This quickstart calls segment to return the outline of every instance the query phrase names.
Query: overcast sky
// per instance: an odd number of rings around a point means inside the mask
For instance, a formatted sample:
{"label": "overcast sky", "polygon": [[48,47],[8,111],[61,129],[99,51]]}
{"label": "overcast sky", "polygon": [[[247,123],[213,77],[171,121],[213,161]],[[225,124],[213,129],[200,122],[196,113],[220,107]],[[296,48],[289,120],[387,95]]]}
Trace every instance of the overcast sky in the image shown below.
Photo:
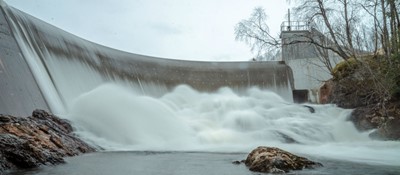
{"label": "overcast sky", "polygon": [[114,48],[134,53],[167,58],[192,60],[237,61],[249,60],[253,55],[246,44],[235,40],[234,27],[240,20],[249,18],[254,8],[260,6],[264,8],[269,17],[268,23],[273,34],[278,36],[281,22],[286,20],[288,5],[285,0],[4,0],[10,5],[69,32],[94,42]]}

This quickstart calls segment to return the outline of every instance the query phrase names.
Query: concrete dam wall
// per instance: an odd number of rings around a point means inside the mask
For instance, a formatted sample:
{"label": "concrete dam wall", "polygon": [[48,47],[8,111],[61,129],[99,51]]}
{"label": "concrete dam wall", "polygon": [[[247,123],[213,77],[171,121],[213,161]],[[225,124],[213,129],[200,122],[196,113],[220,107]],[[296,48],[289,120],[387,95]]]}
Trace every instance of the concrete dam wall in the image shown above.
{"label": "concrete dam wall", "polygon": [[263,89],[268,89],[277,93],[288,101],[292,101],[293,77],[291,69],[283,62],[214,62],[188,61],[159,58],[129,53],[110,48],[85,40],[46,23],[14,8],[8,6],[1,1],[0,26],[0,88],[1,92],[0,101],[0,113],[19,115],[27,115],[34,109],[38,108],[50,110],[54,113],[62,113],[70,101],[102,83],[116,82],[130,86],[146,95],[159,96],[179,85],[186,84],[197,90],[209,92],[215,91],[222,87],[229,87],[235,91],[239,91],[252,87],[257,87]]}

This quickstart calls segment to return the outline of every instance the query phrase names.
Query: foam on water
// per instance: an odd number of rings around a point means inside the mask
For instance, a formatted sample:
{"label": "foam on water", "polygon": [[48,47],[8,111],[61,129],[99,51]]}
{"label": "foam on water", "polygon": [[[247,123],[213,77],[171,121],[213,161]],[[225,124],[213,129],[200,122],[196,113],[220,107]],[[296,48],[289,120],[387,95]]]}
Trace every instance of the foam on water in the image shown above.
{"label": "foam on water", "polygon": [[215,93],[200,93],[185,85],[179,86],[173,91],[158,98],[145,96],[130,89],[116,84],[104,84],[80,96],[73,102],[69,117],[74,123],[78,130],[79,135],[95,144],[100,145],[108,150],[146,150],[169,151],[207,151],[230,152],[247,152],[259,145],[276,146],[297,153],[353,161],[394,165],[400,165],[400,143],[373,141],[368,138],[368,133],[359,133],[354,127],[352,123],[346,120],[351,111],[338,108],[332,105],[309,105],[315,109],[315,113],[311,113],[309,108],[296,104],[287,103],[279,96],[269,91],[263,91],[256,88],[249,89],[246,93],[238,95],[228,88],[223,88]]}
{"label": "foam on water", "polygon": [[[7,9],[6,14],[20,18],[9,18],[10,26],[21,50],[52,112],[64,116],[72,121],[78,135],[88,141],[109,150],[191,151],[224,152],[247,152],[260,145],[278,147],[294,153],[305,154],[343,160],[400,166],[400,142],[389,142],[373,141],[368,138],[368,133],[359,133],[347,119],[351,111],[338,108],[332,105],[314,105],[304,106],[287,102],[273,92],[248,87],[252,86],[249,71],[244,79],[241,74],[236,74],[241,88],[249,88],[242,93],[242,89],[234,90],[225,87],[214,93],[199,92],[185,85],[178,86],[172,91],[163,83],[156,80],[146,79],[143,75],[137,74],[135,79],[124,79],[142,69],[146,64],[135,65],[124,62],[126,54],[88,42],[49,26],[17,10]],[[289,77],[283,77],[284,83],[273,82],[273,86],[265,86],[286,97],[292,97]],[[146,69],[148,75],[168,76],[170,72],[150,72],[163,66]],[[270,69],[280,65],[281,69],[272,70],[287,70],[282,64],[271,64]],[[140,62],[151,57],[134,55]],[[107,57],[110,68],[100,66]],[[157,65],[163,65],[166,61],[156,61]],[[6,9],[5,4],[0,0],[1,8]],[[315,108],[315,113],[310,112],[309,107]],[[186,75],[173,74],[178,78]],[[269,65],[261,62],[258,64]]]}

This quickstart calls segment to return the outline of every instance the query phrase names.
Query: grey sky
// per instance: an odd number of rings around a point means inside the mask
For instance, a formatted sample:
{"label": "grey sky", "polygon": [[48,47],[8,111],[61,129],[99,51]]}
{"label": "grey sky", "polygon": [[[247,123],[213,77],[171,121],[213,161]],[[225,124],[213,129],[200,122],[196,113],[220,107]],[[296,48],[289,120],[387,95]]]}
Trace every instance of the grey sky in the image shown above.
{"label": "grey sky", "polygon": [[167,58],[194,60],[208,60],[229,61],[248,60],[253,56],[248,46],[241,42],[235,41],[234,32],[234,27],[240,20],[248,18],[254,8],[260,6],[265,9],[269,17],[269,25],[272,33],[278,36],[280,23],[285,20],[288,6],[285,0],[120,0],[116,1],[108,0],[4,0],[10,5],[76,35],[97,43],[125,51],[141,54]]}

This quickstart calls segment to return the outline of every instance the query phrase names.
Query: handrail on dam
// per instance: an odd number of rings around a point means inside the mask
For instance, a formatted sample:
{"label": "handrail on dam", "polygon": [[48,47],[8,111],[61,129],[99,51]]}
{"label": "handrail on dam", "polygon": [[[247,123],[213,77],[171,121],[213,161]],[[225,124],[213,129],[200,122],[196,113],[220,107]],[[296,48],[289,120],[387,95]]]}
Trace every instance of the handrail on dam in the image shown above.
{"label": "handrail on dam", "polygon": [[281,25],[281,32],[296,31],[310,31],[311,29],[310,24],[308,22],[300,21],[284,21]]}
{"label": "handrail on dam", "polygon": [[[86,87],[89,82],[94,80],[82,74],[89,74],[98,77],[104,82],[113,82],[118,81],[133,84],[138,84],[145,90],[154,86],[161,86],[168,91],[181,84],[186,84],[200,91],[215,91],[222,87],[229,87],[233,89],[244,89],[255,86],[262,89],[268,89],[274,91],[288,100],[292,101],[293,77],[291,69],[283,62],[218,62],[188,61],[158,58],[130,53],[106,47],[83,39],[62,30],[18,10],[8,6],[3,2],[1,7],[0,20],[0,34],[1,38],[0,43],[0,88],[1,92],[0,101],[0,113],[26,115],[36,108],[48,109],[53,110],[51,106],[52,100],[48,97],[59,96],[65,102],[70,100],[69,96],[78,95],[85,92],[81,87]],[[54,94],[47,95],[49,87],[54,87]],[[43,79],[48,79],[48,81],[38,81]]]}

